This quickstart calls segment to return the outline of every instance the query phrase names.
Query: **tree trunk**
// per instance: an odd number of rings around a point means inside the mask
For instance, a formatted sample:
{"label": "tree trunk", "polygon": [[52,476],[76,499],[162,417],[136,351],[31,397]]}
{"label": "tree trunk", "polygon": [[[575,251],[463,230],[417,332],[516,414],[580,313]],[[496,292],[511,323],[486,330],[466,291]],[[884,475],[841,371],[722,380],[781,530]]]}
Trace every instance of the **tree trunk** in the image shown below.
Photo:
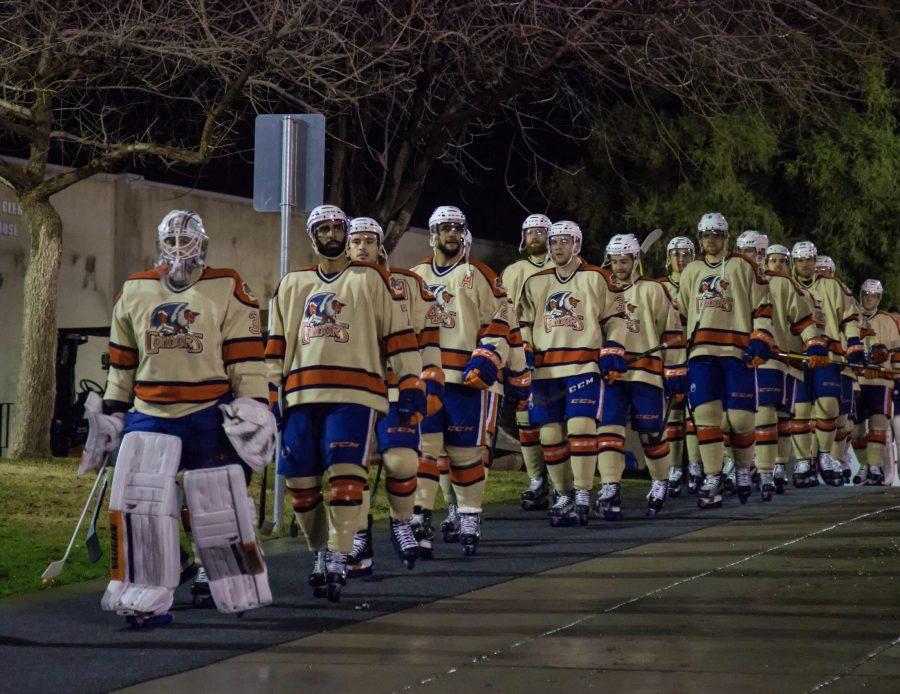
{"label": "tree trunk", "polygon": [[22,326],[22,342],[12,438],[8,456],[15,459],[50,456],[50,427],[55,396],[55,362],[57,347],[57,284],[61,258],[62,224],[59,214],[47,198],[36,199],[26,194],[21,198],[20,205],[30,233],[30,256],[24,283],[24,311]]}

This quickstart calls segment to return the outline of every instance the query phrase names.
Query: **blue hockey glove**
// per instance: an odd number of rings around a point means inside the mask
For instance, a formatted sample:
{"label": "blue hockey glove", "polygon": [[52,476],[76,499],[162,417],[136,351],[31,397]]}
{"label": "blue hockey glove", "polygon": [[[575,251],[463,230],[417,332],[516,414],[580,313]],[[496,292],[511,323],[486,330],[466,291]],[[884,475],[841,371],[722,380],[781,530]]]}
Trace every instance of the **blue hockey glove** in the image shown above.
{"label": "blue hockey glove", "polygon": [[477,389],[486,390],[496,383],[501,361],[492,345],[484,345],[475,349],[466,365],[463,376],[465,385]]}
{"label": "blue hockey glove", "polygon": [[762,331],[755,331],[751,334],[748,346],[745,350],[743,357],[748,366],[752,368],[759,366],[765,363],[771,357],[772,338],[766,333]]}
{"label": "blue hockey glove", "polygon": [[865,366],[867,362],[866,357],[866,350],[859,337],[852,337],[847,339],[847,348],[846,355],[847,361],[851,364],[859,366]]}
{"label": "blue hockey glove", "polygon": [[600,352],[599,366],[601,373],[608,384],[612,384],[621,376],[627,372],[627,365],[624,347],[618,343],[613,341],[607,341],[603,346]]}
{"label": "blue hockey glove", "polygon": [[427,402],[424,387],[420,379],[410,377],[401,382],[397,405],[401,424],[408,425],[416,425],[424,418],[427,408]]}

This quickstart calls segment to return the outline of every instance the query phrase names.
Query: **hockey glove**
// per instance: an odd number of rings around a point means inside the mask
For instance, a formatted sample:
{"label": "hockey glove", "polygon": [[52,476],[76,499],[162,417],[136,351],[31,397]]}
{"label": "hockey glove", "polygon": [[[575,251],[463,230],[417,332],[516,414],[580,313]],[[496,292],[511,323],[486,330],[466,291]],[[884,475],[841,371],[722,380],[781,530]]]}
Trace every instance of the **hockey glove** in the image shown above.
{"label": "hockey glove", "polygon": [[120,443],[124,426],[124,413],[102,414],[103,404],[100,395],[95,392],[91,392],[85,402],[85,415],[88,421],[88,435],[83,447],[83,453],[77,474],[82,475],[89,471],[98,469],[104,464],[107,455],[114,453]]}
{"label": "hockey glove", "polygon": [[763,364],[770,358],[773,341],[770,335],[762,331],[755,331],[751,334],[748,346],[744,352],[744,360],[750,368],[754,368]]}
{"label": "hockey glove", "polygon": [[607,341],[603,346],[600,353],[599,367],[602,375],[608,384],[612,384],[621,376],[627,372],[627,363],[625,357],[625,351],[622,345],[613,341]]}
{"label": "hockey glove", "polygon": [[493,346],[489,345],[483,345],[474,350],[464,370],[464,385],[481,390],[487,390],[496,383],[501,362]]}
{"label": "hockey glove", "polygon": [[821,337],[812,338],[806,342],[804,353],[810,357],[808,363],[809,368],[813,369],[825,367],[830,363],[827,344],[827,339]]}
{"label": "hockey glove", "polygon": [[885,362],[889,359],[889,353],[887,349],[884,345],[878,344],[880,345],[874,345],[870,350],[868,359],[868,363],[873,364],[881,364]]}
{"label": "hockey glove", "polygon": [[240,397],[232,402],[220,405],[219,408],[223,415],[223,429],[239,457],[255,472],[261,471],[272,461],[275,448],[277,424],[275,416],[268,406],[252,398]]}
{"label": "hockey glove", "polygon": [[685,366],[673,368],[666,368],[664,371],[664,379],[665,395],[673,400],[673,404],[678,404],[683,400],[686,393],[687,385],[687,370]]}
{"label": "hockey glove", "polygon": [[445,390],[445,379],[443,371],[440,367],[432,366],[424,370],[421,377],[425,387],[426,401],[426,416],[430,416],[442,410]]}
{"label": "hockey glove", "polygon": [[535,359],[533,349],[529,343],[524,343],[524,349],[526,364],[528,369],[533,372],[535,369]]}
{"label": "hockey glove", "polygon": [[847,361],[851,364],[858,366],[866,366],[866,355],[865,348],[859,337],[852,337],[848,338],[846,355]]}
{"label": "hockey glove", "polygon": [[508,373],[504,386],[504,396],[513,406],[516,412],[526,411],[531,395],[531,372],[527,370],[523,372],[515,375]]}
{"label": "hockey glove", "polygon": [[883,373],[877,369],[868,368],[862,371],[862,378],[869,380],[873,380],[881,378],[885,378],[884,377]]}
{"label": "hockey glove", "polygon": [[420,379],[407,376],[400,384],[400,390],[397,405],[401,425],[416,425],[424,418],[427,408],[427,403],[424,385]]}

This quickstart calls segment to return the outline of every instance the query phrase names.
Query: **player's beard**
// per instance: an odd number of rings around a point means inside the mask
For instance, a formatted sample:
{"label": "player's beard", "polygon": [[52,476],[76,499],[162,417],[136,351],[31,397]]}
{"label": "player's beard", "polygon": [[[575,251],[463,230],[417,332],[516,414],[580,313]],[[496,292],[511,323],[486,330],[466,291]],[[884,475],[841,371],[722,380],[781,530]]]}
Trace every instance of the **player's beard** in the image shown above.
{"label": "player's beard", "polygon": [[[454,242],[445,242],[443,243],[439,241],[436,248],[448,258],[454,258],[459,254],[462,247],[462,241]],[[448,243],[454,245],[454,248],[449,248]]]}
{"label": "player's beard", "polygon": [[528,254],[532,256],[545,255],[547,252],[547,247],[545,242],[541,241],[535,241],[526,244],[526,250]]}
{"label": "player's beard", "polygon": [[332,259],[339,257],[346,250],[345,243],[340,242],[332,238],[323,243],[317,237],[315,241],[317,252],[325,258]]}

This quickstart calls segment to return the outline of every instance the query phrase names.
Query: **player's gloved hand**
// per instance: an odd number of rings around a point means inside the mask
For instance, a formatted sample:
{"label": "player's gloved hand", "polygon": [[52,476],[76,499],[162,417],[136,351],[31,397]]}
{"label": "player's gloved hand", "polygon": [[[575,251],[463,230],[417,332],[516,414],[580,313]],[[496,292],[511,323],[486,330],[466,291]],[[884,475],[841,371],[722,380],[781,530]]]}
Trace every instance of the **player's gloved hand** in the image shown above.
{"label": "player's gloved hand", "polygon": [[524,343],[524,349],[526,364],[528,369],[533,372],[535,369],[535,358],[533,350],[529,343]]}
{"label": "player's gloved hand", "polygon": [[664,369],[664,381],[665,395],[673,399],[673,404],[678,404],[683,400],[687,390],[687,370],[685,366],[669,368]]}
{"label": "player's gloved hand", "polygon": [[426,416],[430,416],[440,411],[443,407],[443,403],[445,391],[445,379],[443,371],[440,367],[433,366],[425,369],[422,374],[421,378],[424,383],[426,399]]}
{"label": "player's gloved hand", "polygon": [[105,463],[107,455],[114,453],[120,443],[124,426],[124,412],[118,412],[111,414],[103,414],[103,399],[95,392],[91,392],[85,402],[85,415],[88,421],[88,435],[84,445],[81,461],[78,470],[78,474],[82,475],[89,471],[98,469]]}
{"label": "player's gloved hand", "polygon": [[401,381],[397,405],[400,423],[404,425],[417,425],[425,416],[427,409],[425,386],[419,378],[407,377]]}
{"label": "player's gloved hand", "polygon": [[887,349],[884,345],[874,345],[869,352],[868,363],[873,364],[881,364],[887,361],[890,355]]}
{"label": "player's gloved hand", "polygon": [[483,345],[475,349],[465,367],[463,376],[465,385],[477,389],[486,390],[496,383],[501,363],[499,356],[491,345]]}
{"label": "player's gloved hand", "polygon": [[808,363],[809,368],[813,369],[825,367],[830,363],[827,339],[820,337],[815,337],[807,341],[804,347],[804,354],[810,357]]}
{"label": "player's gloved hand", "polygon": [[882,372],[880,370],[871,368],[867,368],[862,371],[862,377],[865,379],[872,380],[884,377]]}
{"label": "player's gloved hand", "polygon": [[608,384],[612,384],[621,376],[627,372],[627,365],[624,347],[618,343],[613,341],[606,341],[600,352],[599,368],[603,377]]}
{"label": "player's gloved hand", "polygon": [[763,364],[769,359],[771,354],[772,340],[769,335],[761,331],[755,331],[751,334],[748,346],[744,352],[744,360],[750,368],[759,366]]}
{"label": "player's gloved hand", "polygon": [[507,373],[507,377],[504,383],[504,396],[513,406],[517,412],[526,410],[531,396],[531,372],[527,370],[517,374]]}
{"label": "player's gloved hand", "polygon": [[859,337],[852,337],[848,338],[846,356],[848,362],[853,365],[864,366],[866,365],[866,353],[865,348]]}
{"label": "player's gloved hand", "polygon": [[223,415],[223,429],[239,457],[255,472],[261,471],[272,461],[275,449],[277,424],[275,415],[265,403],[248,397],[240,397],[231,402],[220,405],[219,408]]}

